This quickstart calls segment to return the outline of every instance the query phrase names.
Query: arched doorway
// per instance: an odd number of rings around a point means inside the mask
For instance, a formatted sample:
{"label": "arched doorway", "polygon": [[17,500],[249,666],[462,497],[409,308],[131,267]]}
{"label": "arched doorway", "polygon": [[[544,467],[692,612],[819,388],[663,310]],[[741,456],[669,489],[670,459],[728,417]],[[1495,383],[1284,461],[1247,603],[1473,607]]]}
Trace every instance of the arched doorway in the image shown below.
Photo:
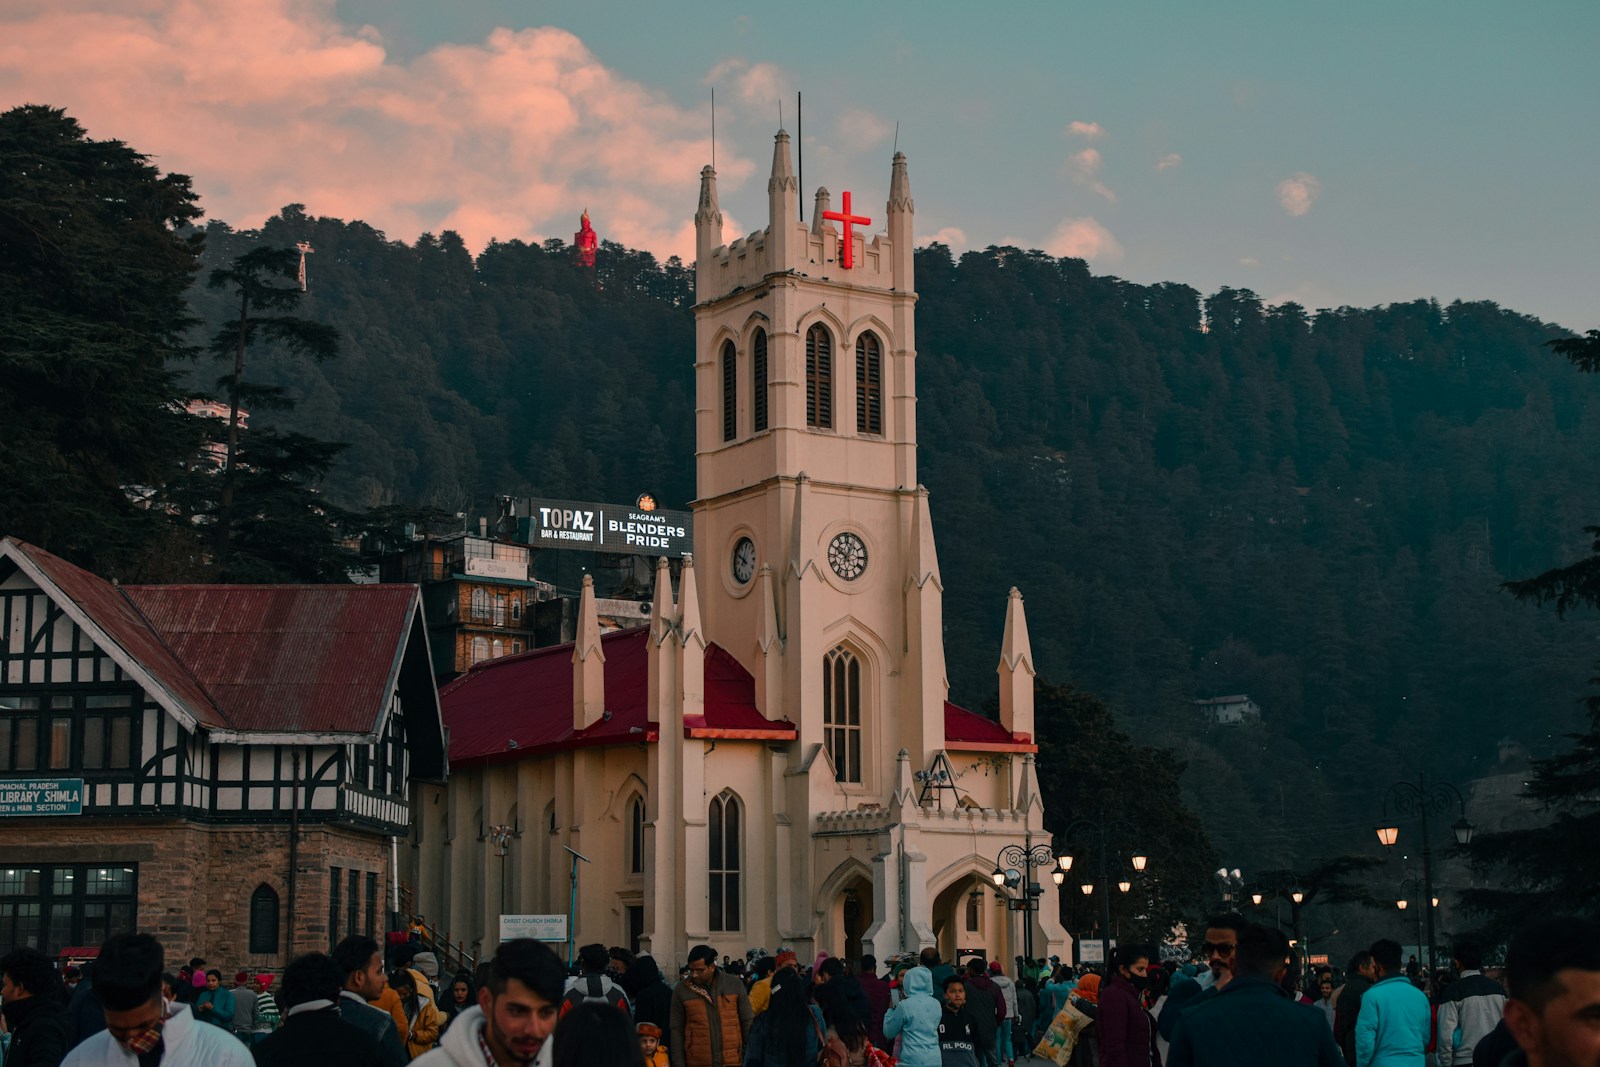
{"label": "arched doorway", "polygon": [[865,950],[863,937],[876,921],[872,883],[856,864],[855,872],[847,870],[836,872],[835,878],[843,878],[829,898],[819,938],[818,947],[847,960],[858,960]]}
{"label": "arched doorway", "polygon": [[957,879],[936,896],[932,910],[933,928],[941,960],[961,960],[977,954],[992,959],[1007,959],[1009,950],[1007,913],[1002,906],[997,906],[990,881],[985,877],[975,873]]}

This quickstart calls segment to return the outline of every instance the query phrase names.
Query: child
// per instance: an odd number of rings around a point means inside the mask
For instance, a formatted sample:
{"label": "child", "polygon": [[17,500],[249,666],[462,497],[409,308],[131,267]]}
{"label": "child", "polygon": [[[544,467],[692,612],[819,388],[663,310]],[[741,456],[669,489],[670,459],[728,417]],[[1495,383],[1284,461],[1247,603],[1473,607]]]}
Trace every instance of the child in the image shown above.
{"label": "child", "polygon": [[978,1067],[980,1061],[976,1044],[976,1028],[971,1014],[966,1008],[966,987],[962,978],[952,975],[946,979],[944,986],[943,1009],[938,1028],[940,1053],[942,1067]]}
{"label": "child", "polygon": [[637,1024],[636,1030],[646,1067],[668,1067],[669,1061],[667,1051],[660,1044],[661,1030],[654,1023],[641,1022]]}

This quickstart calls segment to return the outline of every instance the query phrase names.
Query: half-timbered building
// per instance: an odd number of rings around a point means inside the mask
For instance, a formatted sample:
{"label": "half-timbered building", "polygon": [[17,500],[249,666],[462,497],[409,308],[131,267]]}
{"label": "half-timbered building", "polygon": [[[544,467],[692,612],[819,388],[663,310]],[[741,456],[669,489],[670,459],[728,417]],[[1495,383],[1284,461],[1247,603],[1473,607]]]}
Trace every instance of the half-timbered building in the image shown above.
{"label": "half-timbered building", "polygon": [[133,928],[157,934],[173,957],[201,956],[229,967],[274,967],[353,932],[381,935],[394,908],[396,838],[408,832],[412,778],[444,779],[444,738],[417,586],[117,586],[42,550],[8,537],[0,542],[0,952],[25,943],[58,955],[88,954],[109,934]]}

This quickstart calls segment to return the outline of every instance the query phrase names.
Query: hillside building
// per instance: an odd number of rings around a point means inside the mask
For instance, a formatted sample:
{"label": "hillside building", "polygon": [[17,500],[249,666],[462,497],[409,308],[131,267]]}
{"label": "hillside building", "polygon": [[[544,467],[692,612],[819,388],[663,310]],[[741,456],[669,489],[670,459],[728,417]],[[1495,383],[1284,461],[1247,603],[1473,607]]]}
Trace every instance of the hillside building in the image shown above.
{"label": "hillside building", "polygon": [[[724,245],[715,171],[703,169],[697,215],[695,550],[674,589],[665,559],[658,563],[648,626],[602,635],[592,583],[585,581],[574,642],[476,665],[440,695],[452,743],[449,786],[420,785],[410,854],[417,903],[441,938],[493,949],[500,914],[574,914],[574,941],[630,944],[653,953],[670,974],[696,942],[736,955],[755,945],[878,957],[930,945],[1009,959],[1022,951],[1029,921],[1035,956],[1066,953],[1050,871],[1001,854],[1048,846],[1034,763],[1033,665],[1021,595],[1012,589],[998,646],[999,722],[948,702],[942,631],[942,587],[926,490],[917,481],[912,199],[905,156],[892,160],[885,232],[866,237],[845,193],[839,213],[821,189],[804,224],[787,133],[774,144],[767,228]],[[1042,885],[1041,907],[1028,913],[997,907],[990,875],[999,863]]]}
{"label": "hillside building", "polygon": [[1245,694],[1237,694],[1193,701],[1192,706],[1196,708],[1206,725],[1221,726],[1259,725],[1261,721],[1261,708]]}

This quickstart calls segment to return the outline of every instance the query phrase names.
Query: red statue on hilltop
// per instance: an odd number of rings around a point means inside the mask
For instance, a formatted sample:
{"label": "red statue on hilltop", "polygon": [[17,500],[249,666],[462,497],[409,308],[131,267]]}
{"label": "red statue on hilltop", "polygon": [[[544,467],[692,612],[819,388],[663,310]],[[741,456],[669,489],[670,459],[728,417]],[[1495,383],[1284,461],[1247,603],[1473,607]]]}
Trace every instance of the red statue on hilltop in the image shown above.
{"label": "red statue on hilltop", "polygon": [[581,215],[581,228],[574,236],[574,246],[578,263],[585,268],[591,268],[595,266],[598,235],[592,228],[589,215],[586,208]]}

